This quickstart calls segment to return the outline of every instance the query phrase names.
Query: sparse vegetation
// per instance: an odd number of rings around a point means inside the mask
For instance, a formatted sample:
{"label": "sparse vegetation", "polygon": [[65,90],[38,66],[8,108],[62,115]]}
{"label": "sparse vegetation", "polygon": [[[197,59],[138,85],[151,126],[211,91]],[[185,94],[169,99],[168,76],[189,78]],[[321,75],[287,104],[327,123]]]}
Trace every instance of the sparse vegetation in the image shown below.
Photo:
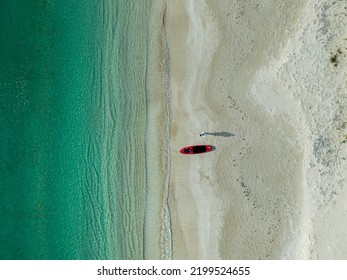
{"label": "sparse vegetation", "polygon": [[332,56],[330,58],[331,63],[332,63],[336,68],[338,64],[337,61],[337,54],[332,54]]}
{"label": "sparse vegetation", "polygon": [[330,61],[335,67],[337,67],[341,56],[342,56],[344,52],[343,53],[343,48],[344,50],[346,49],[342,47],[339,47],[335,52],[331,52]]}

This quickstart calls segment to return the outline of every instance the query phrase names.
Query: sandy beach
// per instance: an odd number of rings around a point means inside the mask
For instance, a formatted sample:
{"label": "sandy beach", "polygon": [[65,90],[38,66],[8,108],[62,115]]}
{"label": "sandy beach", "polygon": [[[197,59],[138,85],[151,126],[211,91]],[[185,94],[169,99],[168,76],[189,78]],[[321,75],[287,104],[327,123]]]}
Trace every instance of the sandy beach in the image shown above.
{"label": "sandy beach", "polygon": [[[347,115],[346,80],[347,16],[346,5],[341,1],[330,2],[309,0],[276,1],[211,1],[177,0],[165,2],[165,28],[170,56],[170,73],[169,90],[171,95],[170,150],[169,164],[170,176],[167,198],[171,221],[172,259],[347,259],[347,212],[346,153]],[[210,153],[196,156],[183,156],[178,152],[181,147],[195,144],[208,144],[216,146],[216,150]],[[200,131],[206,131],[206,137],[199,137]]]}

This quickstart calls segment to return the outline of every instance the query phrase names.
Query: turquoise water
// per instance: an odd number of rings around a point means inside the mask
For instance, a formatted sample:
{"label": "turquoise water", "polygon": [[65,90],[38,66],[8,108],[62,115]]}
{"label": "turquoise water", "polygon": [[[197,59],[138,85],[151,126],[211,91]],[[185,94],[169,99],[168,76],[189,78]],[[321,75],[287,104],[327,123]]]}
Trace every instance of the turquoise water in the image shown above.
{"label": "turquoise water", "polygon": [[146,57],[150,1],[69,1],[65,0],[23,1],[3,0],[0,12],[0,69],[0,259],[141,259],[143,255],[143,241],[144,213],[146,189],[145,155],[146,93]]}

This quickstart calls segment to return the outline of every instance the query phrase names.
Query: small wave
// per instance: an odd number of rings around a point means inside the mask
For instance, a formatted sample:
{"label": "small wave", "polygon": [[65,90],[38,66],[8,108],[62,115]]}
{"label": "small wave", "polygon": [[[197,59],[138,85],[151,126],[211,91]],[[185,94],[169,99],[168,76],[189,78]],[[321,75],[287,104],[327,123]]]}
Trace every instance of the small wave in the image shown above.
{"label": "small wave", "polygon": [[161,238],[161,259],[172,259],[172,236],[171,217],[169,204],[168,199],[169,199],[170,181],[171,158],[170,157],[170,134],[172,119],[172,97],[170,85],[170,50],[167,37],[166,28],[167,7],[165,7],[163,14],[163,48],[164,52],[163,65],[164,72],[163,85],[163,89],[165,104],[165,133],[163,141],[162,152],[163,173],[165,178],[163,206],[161,214],[162,221]]}

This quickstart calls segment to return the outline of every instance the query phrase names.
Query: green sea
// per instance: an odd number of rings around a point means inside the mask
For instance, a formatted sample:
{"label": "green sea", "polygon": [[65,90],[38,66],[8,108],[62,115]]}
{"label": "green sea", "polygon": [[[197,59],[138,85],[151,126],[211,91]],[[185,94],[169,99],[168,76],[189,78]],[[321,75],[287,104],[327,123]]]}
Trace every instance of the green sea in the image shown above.
{"label": "green sea", "polygon": [[146,76],[151,0],[83,0],[79,1],[57,0],[26,1],[2,0],[0,12],[0,156],[0,259],[142,259],[144,255],[144,212],[146,201],[145,131],[146,125]]}

